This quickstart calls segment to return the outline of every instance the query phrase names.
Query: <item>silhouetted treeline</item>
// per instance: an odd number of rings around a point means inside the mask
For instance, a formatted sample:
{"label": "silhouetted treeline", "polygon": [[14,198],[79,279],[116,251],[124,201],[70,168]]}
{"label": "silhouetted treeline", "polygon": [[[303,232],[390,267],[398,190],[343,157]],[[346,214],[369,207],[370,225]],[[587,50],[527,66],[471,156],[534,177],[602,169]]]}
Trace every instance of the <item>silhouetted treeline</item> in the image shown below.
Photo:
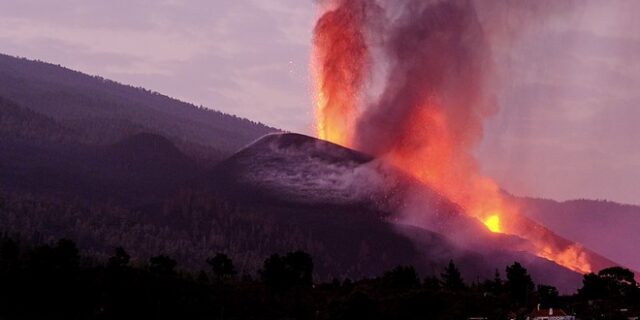
{"label": "silhouetted treeline", "polygon": [[516,262],[506,267],[503,278],[497,269],[495,279],[471,283],[462,278],[453,260],[438,276],[421,277],[412,266],[399,266],[375,278],[359,280],[339,279],[324,283],[313,282],[314,262],[309,254],[301,251],[272,255],[265,259],[259,271],[252,274],[238,274],[233,258],[219,252],[208,259],[207,268],[197,272],[186,272],[180,269],[175,260],[165,255],[158,255],[134,264],[123,247],[115,248],[111,257],[97,260],[80,254],[73,241],[62,239],[53,244],[29,246],[4,236],[0,241],[0,319],[125,319],[130,318],[159,319],[462,319],[470,317],[486,317],[490,319],[524,318],[538,305],[544,308],[561,308],[584,319],[613,319],[638,313],[640,294],[631,271],[621,268],[612,268],[584,276],[584,286],[574,296],[560,296],[554,287],[542,285],[535,287],[526,269]]}
{"label": "silhouetted treeline", "polygon": [[220,251],[241,258],[236,264],[236,269],[240,274],[257,272],[267,254],[299,248],[314,254],[320,260],[315,269],[324,280],[336,276],[356,278],[375,275],[399,263],[409,263],[416,259],[411,241],[391,231],[384,222],[360,212],[357,208],[335,209],[320,207],[311,211],[307,208],[284,208],[262,204],[258,207],[242,205],[207,190],[184,189],[160,202],[143,206],[129,207],[116,202],[94,201],[89,202],[80,198],[56,195],[46,196],[23,193],[0,193],[0,231],[33,243],[46,243],[61,238],[73,238],[82,250],[96,257],[107,258],[115,246],[126,247],[133,260],[145,260],[159,252],[167,254],[177,260],[184,268],[193,270],[203,267],[207,258]]}

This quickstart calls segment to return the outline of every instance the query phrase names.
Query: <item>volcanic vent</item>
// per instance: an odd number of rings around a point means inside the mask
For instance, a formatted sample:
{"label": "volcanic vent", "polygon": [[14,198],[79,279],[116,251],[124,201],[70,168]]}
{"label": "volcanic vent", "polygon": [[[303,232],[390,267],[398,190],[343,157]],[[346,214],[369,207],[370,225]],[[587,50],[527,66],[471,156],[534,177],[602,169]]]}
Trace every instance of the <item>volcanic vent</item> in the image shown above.
{"label": "volcanic vent", "polygon": [[[463,209],[421,181],[385,162],[362,153],[328,142],[297,134],[271,134],[260,139],[217,166],[212,178],[219,191],[237,199],[244,205],[259,210],[266,208],[276,217],[303,226],[318,240],[336,247],[318,252],[319,256],[330,253],[336,256],[325,270],[332,276],[341,276],[332,272],[364,263],[367,268],[349,271],[349,277],[372,276],[388,268],[401,264],[412,264],[424,275],[438,273],[451,258],[459,264],[466,279],[491,278],[495,271],[516,261],[523,263],[537,281],[554,285],[566,292],[571,292],[579,286],[580,276],[546,259],[527,253],[530,243],[518,236],[489,232],[483,223],[464,213]],[[369,260],[354,260],[363,245],[374,249]],[[561,238],[551,234],[551,240],[563,242]],[[316,249],[306,248],[313,254]]]}

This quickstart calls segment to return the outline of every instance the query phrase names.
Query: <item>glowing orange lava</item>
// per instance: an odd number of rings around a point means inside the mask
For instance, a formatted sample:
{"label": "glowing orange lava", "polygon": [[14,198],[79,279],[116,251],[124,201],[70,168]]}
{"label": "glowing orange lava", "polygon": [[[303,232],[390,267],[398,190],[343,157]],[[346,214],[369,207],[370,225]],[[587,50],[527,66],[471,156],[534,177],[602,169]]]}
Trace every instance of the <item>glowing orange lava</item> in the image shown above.
{"label": "glowing orange lava", "polygon": [[399,168],[429,185],[453,202],[461,206],[464,212],[482,222],[490,232],[516,235],[529,240],[531,247],[527,249],[537,255],[562,265],[574,271],[583,273],[592,271],[593,267],[589,261],[598,258],[581,247],[560,238],[544,227],[520,215],[516,208],[506,202],[498,185],[492,179],[480,175],[474,158],[465,150],[465,143],[458,137],[453,137],[448,116],[435,106],[425,106],[420,114],[416,114],[406,126],[404,132],[391,153],[386,156],[387,160]]}
{"label": "glowing orange lava", "polygon": [[[563,239],[542,226],[520,215],[515,208],[505,201],[498,185],[492,179],[479,175],[475,160],[464,150],[464,146],[452,136],[447,116],[434,107],[425,107],[420,114],[416,114],[406,126],[404,131],[392,151],[382,157],[389,162],[409,174],[432,187],[451,201],[459,205],[466,213],[485,225],[490,232],[497,233],[513,234],[528,240],[531,246],[526,249],[540,257],[553,261],[571,270],[582,273],[586,273],[608,266],[609,261],[598,256],[578,245]],[[331,127],[324,126],[324,131],[321,137],[330,141],[342,143],[348,146],[349,140],[343,138],[343,131],[331,131]],[[332,124],[332,117],[343,117],[338,114],[322,113],[325,121]]]}
{"label": "glowing orange lava", "polygon": [[361,32],[362,18],[352,10],[344,8],[338,8],[323,15],[318,22],[314,31],[314,49],[312,66],[315,76],[315,85],[317,93],[315,99],[316,131],[319,138],[345,146],[350,146],[353,137],[354,123],[360,93],[364,78],[368,54],[364,36]]}
{"label": "glowing orange lava", "polygon": [[491,216],[484,220],[484,223],[490,231],[497,233],[501,232],[500,221],[500,214],[496,214]]}

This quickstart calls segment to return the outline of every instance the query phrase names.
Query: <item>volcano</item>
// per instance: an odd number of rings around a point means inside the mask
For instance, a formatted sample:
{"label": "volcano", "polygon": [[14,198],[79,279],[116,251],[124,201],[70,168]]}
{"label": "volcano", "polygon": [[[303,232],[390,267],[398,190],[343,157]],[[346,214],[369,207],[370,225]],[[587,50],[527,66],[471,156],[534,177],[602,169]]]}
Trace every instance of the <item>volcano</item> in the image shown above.
{"label": "volcano", "polygon": [[[513,235],[490,232],[482,222],[466,215],[461,207],[451,202],[434,189],[382,160],[329,142],[298,134],[283,133],[268,135],[254,142],[217,166],[212,177],[217,190],[249,206],[262,207],[266,205],[288,209],[287,219],[298,220],[317,234],[325,233],[328,242],[338,239],[337,250],[345,250],[354,244],[368,243],[374,255],[384,256],[385,266],[375,267],[376,261],[372,259],[371,272],[395,264],[412,264],[424,274],[436,274],[450,260],[457,261],[466,279],[484,279],[492,277],[495,272],[516,261],[526,266],[537,282],[552,284],[566,292],[571,292],[580,285],[581,275],[554,262],[526,251],[531,245],[526,239]],[[605,267],[614,263],[588,250],[593,260]],[[551,242],[572,243],[550,232]],[[420,210],[420,220],[413,219],[415,210]],[[336,228],[332,231],[322,230],[326,228]],[[375,226],[368,231],[366,225]]]}

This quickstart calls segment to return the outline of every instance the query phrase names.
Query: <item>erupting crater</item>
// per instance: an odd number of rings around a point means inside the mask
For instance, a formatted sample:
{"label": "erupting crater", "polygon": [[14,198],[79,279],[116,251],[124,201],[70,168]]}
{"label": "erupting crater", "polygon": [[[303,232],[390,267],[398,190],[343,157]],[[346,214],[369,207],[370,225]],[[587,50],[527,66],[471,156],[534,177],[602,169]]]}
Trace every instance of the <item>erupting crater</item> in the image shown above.
{"label": "erupting crater", "polygon": [[[460,207],[466,215],[485,225],[490,232],[517,236],[528,241],[525,246],[518,248],[554,262],[576,272],[587,273],[611,266],[613,262],[577,244],[562,238],[543,226],[519,214],[517,205],[510,202],[496,182],[480,174],[477,162],[472,153],[473,148],[482,140],[483,121],[496,111],[489,86],[492,70],[489,38],[484,33],[473,1],[430,1],[416,0],[402,1],[334,0],[323,2],[321,15],[315,27],[313,65],[316,81],[316,99],[315,108],[317,136],[322,139],[369,154],[399,169]],[[383,82],[381,92],[371,92],[374,82]],[[377,64],[384,71],[375,73]]]}

